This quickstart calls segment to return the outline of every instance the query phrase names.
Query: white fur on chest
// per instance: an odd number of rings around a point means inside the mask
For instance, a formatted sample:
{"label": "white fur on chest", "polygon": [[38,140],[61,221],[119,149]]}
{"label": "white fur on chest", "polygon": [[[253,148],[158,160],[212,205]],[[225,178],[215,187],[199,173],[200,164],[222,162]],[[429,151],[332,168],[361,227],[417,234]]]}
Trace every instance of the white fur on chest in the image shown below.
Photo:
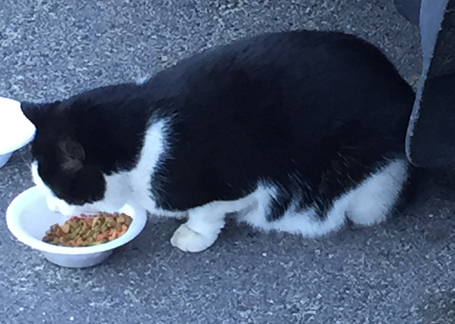
{"label": "white fur on chest", "polygon": [[145,134],[143,146],[136,166],[132,171],[128,172],[128,176],[132,195],[136,203],[140,205],[152,214],[171,217],[180,217],[184,215],[186,211],[174,212],[156,208],[156,203],[152,193],[151,181],[153,176],[159,169],[160,164],[168,157],[169,152],[166,139],[167,125],[165,120],[161,120],[150,127]]}

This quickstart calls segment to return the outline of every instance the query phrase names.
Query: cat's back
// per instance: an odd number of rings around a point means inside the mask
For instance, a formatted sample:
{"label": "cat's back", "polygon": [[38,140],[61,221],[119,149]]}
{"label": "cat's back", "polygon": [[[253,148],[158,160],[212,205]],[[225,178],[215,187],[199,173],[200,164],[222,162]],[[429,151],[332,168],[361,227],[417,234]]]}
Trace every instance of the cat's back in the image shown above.
{"label": "cat's back", "polygon": [[357,37],[343,33],[301,30],[297,31],[264,34],[216,47],[192,56],[157,74],[147,85],[155,99],[169,106],[183,118],[227,120],[232,119],[255,120],[261,125],[286,123],[286,128],[293,127],[300,131],[305,125],[311,127],[313,136],[316,128],[329,129],[356,118],[373,122],[386,118],[391,128],[407,119],[414,99],[414,93],[411,87],[400,75],[394,66],[380,50],[373,45]]}

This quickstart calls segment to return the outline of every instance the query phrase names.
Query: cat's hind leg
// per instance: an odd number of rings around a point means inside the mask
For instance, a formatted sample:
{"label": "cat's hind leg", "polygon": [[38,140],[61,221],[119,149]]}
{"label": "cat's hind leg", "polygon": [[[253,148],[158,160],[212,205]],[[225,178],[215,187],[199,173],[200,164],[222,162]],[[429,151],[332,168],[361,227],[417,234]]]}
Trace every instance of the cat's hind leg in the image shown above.
{"label": "cat's hind leg", "polygon": [[254,203],[253,196],[248,196],[235,201],[217,201],[192,209],[188,210],[188,220],[175,231],[171,239],[171,244],[183,251],[188,252],[199,252],[204,250],[211,246],[216,240],[218,236],[225,224],[225,216],[230,213],[239,212]]}
{"label": "cat's hind leg", "polygon": [[362,226],[369,226],[383,221],[392,209],[397,201],[407,177],[408,172],[407,167],[407,162],[403,159],[399,159],[391,162],[375,174],[366,179],[361,185],[350,194],[348,205],[346,211],[346,215],[354,224]]}

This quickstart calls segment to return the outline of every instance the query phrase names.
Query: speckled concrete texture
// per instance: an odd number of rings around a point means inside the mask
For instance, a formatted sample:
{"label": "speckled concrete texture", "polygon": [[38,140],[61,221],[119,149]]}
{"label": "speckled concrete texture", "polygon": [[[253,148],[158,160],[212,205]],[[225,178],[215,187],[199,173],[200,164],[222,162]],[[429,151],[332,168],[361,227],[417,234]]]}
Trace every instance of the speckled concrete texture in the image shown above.
{"label": "speckled concrete texture", "polygon": [[[455,323],[454,229],[455,191],[449,172],[438,171],[426,176],[423,183],[417,187],[417,199],[381,225],[367,229],[348,228],[329,237],[313,240],[277,233],[266,234],[229,224],[215,245],[203,254],[185,254],[171,247],[169,240],[178,221],[151,218],[144,232],[134,241],[118,250],[101,266],[83,270],[62,269],[46,262],[41,255],[16,241],[8,231],[4,217],[0,218],[0,323],[10,324],[65,323],[129,324],[150,323],[239,323],[404,324]],[[270,31],[304,28],[344,30],[366,38],[384,50],[408,81],[415,85],[419,75],[420,57],[418,29],[398,14],[388,0],[213,0],[106,0],[100,1],[58,0],[2,0],[0,6],[0,96],[24,100],[40,101],[57,99],[97,86],[126,81],[149,75],[201,49],[245,36]],[[28,163],[30,158],[28,148],[16,153],[8,164],[0,170],[0,214],[4,215],[7,206],[16,195],[31,185]]]}

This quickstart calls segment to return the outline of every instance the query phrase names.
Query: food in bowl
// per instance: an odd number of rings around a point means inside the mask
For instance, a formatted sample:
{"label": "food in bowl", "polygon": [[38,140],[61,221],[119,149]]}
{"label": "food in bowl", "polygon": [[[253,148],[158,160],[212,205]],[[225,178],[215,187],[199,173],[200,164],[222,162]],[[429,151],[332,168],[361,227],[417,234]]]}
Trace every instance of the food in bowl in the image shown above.
{"label": "food in bowl", "polygon": [[78,247],[91,246],[109,242],[118,238],[125,234],[134,219],[126,214],[122,213],[112,213],[101,212],[88,216],[83,214],[79,216],[73,216],[61,225],[55,224],[50,227],[43,239],[44,242],[56,245],[65,246]]}

